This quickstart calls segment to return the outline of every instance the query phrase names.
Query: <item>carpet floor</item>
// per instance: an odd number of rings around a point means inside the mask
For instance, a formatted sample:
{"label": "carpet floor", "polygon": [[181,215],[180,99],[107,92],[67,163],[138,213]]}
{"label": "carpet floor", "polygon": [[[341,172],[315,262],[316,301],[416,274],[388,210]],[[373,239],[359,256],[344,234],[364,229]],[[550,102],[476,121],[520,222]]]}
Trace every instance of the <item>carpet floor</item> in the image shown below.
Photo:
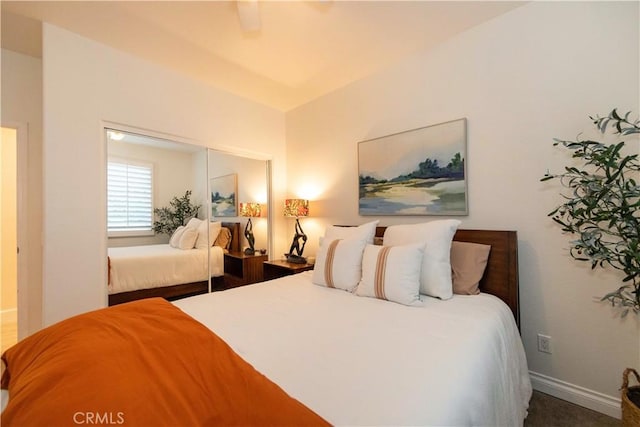
{"label": "carpet floor", "polygon": [[524,423],[524,427],[571,427],[575,426],[586,427],[605,427],[614,426],[618,427],[622,424],[619,420],[600,413],[565,401],[537,391],[533,391],[533,396],[530,402],[529,413]]}

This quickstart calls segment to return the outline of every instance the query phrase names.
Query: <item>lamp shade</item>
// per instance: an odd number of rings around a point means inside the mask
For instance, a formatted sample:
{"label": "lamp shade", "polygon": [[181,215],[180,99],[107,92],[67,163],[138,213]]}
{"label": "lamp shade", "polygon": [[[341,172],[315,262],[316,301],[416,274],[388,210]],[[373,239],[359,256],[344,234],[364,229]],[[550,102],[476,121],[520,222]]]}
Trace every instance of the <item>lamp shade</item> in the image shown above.
{"label": "lamp shade", "polygon": [[309,212],[309,201],[304,199],[286,199],[285,202],[284,217],[304,217],[308,216]]}
{"label": "lamp shade", "polygon": [[240,203],[240,216],[245,217],[261,217],[261,207],[260,203],[250,202],[248,203]]}

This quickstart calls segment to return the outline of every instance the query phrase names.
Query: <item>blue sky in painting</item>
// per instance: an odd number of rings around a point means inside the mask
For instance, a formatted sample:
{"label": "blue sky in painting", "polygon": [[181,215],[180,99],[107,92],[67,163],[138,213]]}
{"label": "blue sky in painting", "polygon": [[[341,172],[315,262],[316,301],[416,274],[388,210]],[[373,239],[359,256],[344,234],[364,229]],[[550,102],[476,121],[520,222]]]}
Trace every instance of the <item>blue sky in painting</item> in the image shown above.
{"label": "blue sky in painting", "polygon": [[359,175],[368,175],[380,179],[390,179],[400,175],[409,173],[416,169],[417,165],[428,157],[433,160],[437,159],[440,166],[445,166],[458,151],[465,158],[465,144],[464,120],[454,121],[417,130],[387,136],[359,143]]}

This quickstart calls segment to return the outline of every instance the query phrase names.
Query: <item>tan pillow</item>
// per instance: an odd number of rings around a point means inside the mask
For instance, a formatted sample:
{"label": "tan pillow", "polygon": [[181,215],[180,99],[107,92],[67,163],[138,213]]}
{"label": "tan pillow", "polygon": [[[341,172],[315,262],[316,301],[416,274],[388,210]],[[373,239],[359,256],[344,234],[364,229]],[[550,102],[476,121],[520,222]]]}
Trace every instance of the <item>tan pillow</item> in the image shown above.
{"label": "tan pillow", "polygon": [[226,250],[228,250],[232,239],[231,232],[228,228],[224,227],[222,227],[214,243],[214,246],[219,246]]}
{"label": "tan pillow", "polygon": [[453,289],[453,294],[472,295],[480,294],[479,283],[484,273],[487,264],[491,246],[482,244],[453,241],[451,248],[450,259],[452,271]]}

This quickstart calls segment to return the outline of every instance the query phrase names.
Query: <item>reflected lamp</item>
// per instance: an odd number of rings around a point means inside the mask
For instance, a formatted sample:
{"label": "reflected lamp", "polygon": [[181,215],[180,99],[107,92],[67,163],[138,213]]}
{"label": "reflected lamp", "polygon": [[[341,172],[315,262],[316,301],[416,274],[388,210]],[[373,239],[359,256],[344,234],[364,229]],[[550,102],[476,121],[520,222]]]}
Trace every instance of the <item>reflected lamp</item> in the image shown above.
{"label": "reflected lamp", "polygon": [[299,221],[299,217],[307,217],[309,214],[309,201],[304,199],[286,199],[285,202],[284,217],[296,217],[295,232],[289,252],[285,256],[288,262],[300,264],[306,264],[307,260],[302,255],[307,241],[307,237],[302,228]]}
{"label": "reflected lamp", "polygon": [[250,246],[243,251],[247,255],[255,255],[255,238],[252,231],[252,226],[251,217],[261,217],[261,206],[259,203],[251,202],[249,203],[240,203],[240,216],[249,218],[244,231],[244,235],[247,240]]}

